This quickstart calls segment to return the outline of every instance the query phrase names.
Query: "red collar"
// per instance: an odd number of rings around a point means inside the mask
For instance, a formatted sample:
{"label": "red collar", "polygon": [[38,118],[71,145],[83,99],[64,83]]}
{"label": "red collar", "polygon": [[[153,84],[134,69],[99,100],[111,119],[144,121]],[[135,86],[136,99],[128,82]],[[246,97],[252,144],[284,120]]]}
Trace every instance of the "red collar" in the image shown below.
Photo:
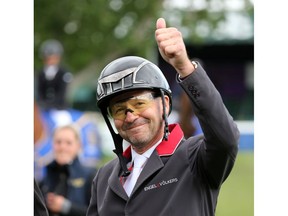
{"label": "red collar", "polygon": [[[159,156],[165,156],[172,155],[175,151],[180,143],[184,135],[184,134],[182,130],[179,125],[180,124],[170,124],[169,127],[169,131],[170,133],[167,141],[163,140],[156,148],[157,153],[158,151]],[[131,158],[131,150],[130,146],[124,151],[123,156],[127,158]]]}

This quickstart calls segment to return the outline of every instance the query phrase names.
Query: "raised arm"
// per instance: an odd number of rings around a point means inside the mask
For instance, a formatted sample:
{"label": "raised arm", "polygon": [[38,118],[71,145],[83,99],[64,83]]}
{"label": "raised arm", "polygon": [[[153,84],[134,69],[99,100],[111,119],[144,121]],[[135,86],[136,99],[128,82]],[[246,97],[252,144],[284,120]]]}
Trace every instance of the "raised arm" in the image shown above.
{"label": "raised arm", "polygon": [[180,76],[178,80],[180,85],[184,90],[192,102],[195,113],[199,120],[205,138],[199,147],[198,162],[197,164],[203,174],[208,180],[213,187],[219,187],[229,174],[234,164],[238,149],[239,131],[236,124],[226,108],[219,93],[199,63],[196,69],[192,63],[187,54],[184,42],[181,33],[176,28],[172,27],[167,28],[164,18],[157,19],[155,35],[159,50],[161,55],[165,61],[172,65]]}

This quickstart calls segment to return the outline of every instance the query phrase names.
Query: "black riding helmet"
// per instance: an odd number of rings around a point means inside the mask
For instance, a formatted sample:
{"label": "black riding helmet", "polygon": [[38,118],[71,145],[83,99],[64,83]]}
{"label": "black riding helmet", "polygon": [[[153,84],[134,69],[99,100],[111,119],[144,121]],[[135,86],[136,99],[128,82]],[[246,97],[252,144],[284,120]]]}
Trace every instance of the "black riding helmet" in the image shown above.
{"label": "black riding helmet", "polygon": [[64,51],[62,44],[57,40],[53,39],[49,39],[45,41],[41,44],[39,51],[40,51],[40,56],[43,60],[44,59],[52,55],[55,55],[62,56]]}
{"label": "black riding helmet", "polygon": [[103,69],[98,79],[97,94],[97,104],[99,108],[106,107],[111,98],[115,96],[124,92],[136,89],[140,89],[163,90],[165,94],[169,96],[171,104],[171,91],[168,83],[162,72],[156,65],[149,61],[143,58],[135,56],[127,56],[114,60]]}
{"label": "black riding helmet", "polygon": [[123,140],[119,134],[116,134],[108,118],[108,109],[109,101],[114,97],[118,95],[132,90],[143,89],[143,90],[148,89],[157,92],[161,95],[164,111],[163,119],[165,120],[165,124],[164,139],[168,140],[168,124],[167,117],[165,113],[164,98],[165,93],[169,98],[170,104],[169,115],[172,107],[172,97],[170,88],[168,83],[165,77],[160,69],[156,65],[149,61],[143,58],[135,56],[125,56],[117,59],[113,61],[104,68],[101,73],[98,79],[97,94],[97,104],[101,111],[107,125],[112,135],[115,145],[115,152],[119,158],[123,172],[122,176],[126,176],[130,173],[127,168],[125,159],[122,154],[123,154],[123,148],[122,144]]}

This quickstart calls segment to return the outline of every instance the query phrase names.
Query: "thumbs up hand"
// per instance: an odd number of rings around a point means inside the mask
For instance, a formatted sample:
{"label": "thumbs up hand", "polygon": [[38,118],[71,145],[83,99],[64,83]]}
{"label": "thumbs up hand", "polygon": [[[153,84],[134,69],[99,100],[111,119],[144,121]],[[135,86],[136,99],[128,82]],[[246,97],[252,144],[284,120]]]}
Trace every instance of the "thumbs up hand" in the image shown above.
{"label": "thumbs up hand", "polygon": [[159,51],[163,59],[174,67],[181,77],[183,77],[187,76],[192,73],[195,69],[189,58],[187,54],[186,48],[183,40],[181,32],[176,28],[174,27],[166,27],[166,23],[165,19],[161,18],[159,18],[156,23],[156,28],[155,35],[156,43],[157,41]]}

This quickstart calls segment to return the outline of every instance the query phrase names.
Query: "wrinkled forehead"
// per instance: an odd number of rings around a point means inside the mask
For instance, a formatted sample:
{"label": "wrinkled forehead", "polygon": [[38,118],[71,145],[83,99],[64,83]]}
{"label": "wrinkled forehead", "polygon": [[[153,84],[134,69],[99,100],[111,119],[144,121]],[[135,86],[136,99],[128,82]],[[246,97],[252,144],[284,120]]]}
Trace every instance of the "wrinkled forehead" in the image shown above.
{"label": "wrinkled forehead", "polygon": [[110,100],[109,105],[117,103],[126,101],[130,99],[131,98],[141,95],[148,93],[152,93],[154,91],[148,90],[132,90],[134,91],[129,91],[122,94],[118,95],[114,97]]}

